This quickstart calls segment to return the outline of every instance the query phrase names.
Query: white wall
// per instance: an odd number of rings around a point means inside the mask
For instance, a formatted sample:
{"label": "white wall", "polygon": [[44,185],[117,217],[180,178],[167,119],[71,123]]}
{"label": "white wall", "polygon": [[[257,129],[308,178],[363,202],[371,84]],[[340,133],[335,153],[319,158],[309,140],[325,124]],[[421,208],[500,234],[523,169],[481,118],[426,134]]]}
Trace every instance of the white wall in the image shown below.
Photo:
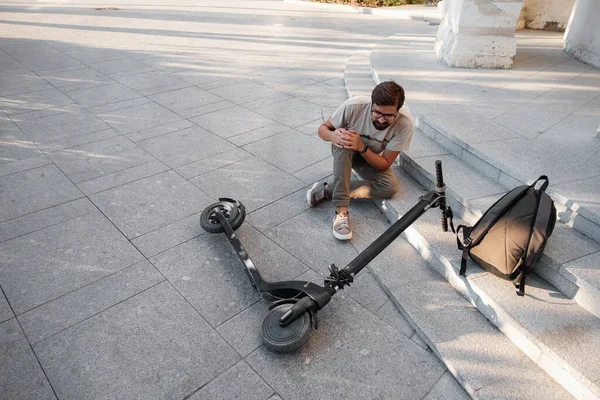
{"label": "white wall", "polygon": [[544,30],[563,31],[566,29],[575,1],[576,0],[524,0],[523,4],[523,8],[517,25],[517,29],[523,29],[523,28]]}
{"label": "white wall", "polygon": [[584,62],[600,68],[600,0],[576,0],[574,9],[565,34],[565,51],[574,57]]}

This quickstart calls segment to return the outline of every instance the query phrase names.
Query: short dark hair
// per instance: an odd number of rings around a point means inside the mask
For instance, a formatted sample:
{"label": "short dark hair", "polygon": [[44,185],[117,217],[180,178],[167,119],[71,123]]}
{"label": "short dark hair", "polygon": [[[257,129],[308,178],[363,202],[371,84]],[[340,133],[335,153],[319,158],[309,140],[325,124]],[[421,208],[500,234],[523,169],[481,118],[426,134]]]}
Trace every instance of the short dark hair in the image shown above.
{"label": "short dark hair", "polygon": [[397,109],[399,109],[403,106],[405,99],[405,93],[403,88],[394,81],[385,81],[380,83],[373,89],[371,99],[372,97],[372,103],[374,104],[386,106],[392,106],[397,104]]}

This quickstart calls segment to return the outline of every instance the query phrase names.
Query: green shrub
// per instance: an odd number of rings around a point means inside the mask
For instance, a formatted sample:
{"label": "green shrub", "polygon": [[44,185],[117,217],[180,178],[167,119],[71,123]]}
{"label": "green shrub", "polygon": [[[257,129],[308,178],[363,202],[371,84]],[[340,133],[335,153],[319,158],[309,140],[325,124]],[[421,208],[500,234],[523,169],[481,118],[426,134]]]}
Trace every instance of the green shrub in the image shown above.
{"label": "green shrub", "polygon": [[405,5],[410,4],[425,4],[427,0],[310,0],[312,1],[326,3],[331,3],[351,5],[363,7],[388,7]]}

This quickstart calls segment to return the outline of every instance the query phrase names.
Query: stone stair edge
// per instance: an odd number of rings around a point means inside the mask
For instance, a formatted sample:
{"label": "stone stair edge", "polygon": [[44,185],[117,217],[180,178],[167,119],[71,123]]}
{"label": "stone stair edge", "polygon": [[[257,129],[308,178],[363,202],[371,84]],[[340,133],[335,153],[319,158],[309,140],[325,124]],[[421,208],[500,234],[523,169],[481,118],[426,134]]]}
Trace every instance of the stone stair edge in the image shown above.
{"label": "stone stair edge", "polygon": [[[568,270],[564,265],[571,262],[562,263],[558,262],[546,253],[544,253],[533,271],[537,274],[557,288],[568,297],[573,299],[585,309],[600,318],[600,290],[593,285],[587,282],[576,274]],[[483,213],[483,210],[472,204],[461,202],[460,195],[455,197],[451,182],[446,181],[448,197],[452,200],[450,203],[456,216],[463,218],[468,224],[473,225],[480,217]],[[401,158],[401,163],[400,167],[405,171],[414,179],[429,190],[434,188],[435,177],[407,154],[403,154]],[[457,203],[459,206],[458,210],[456,207]]]}
{"label": "stone stair edge", "polygon": [[[410,243],[417,252],[468,301],[473,305],[492,323],[501,331],[518,347],[549,375],[578,399],[600,399],[600,390],[595,383],[588,379],[580,372],[571,367],[568,363],[530,333],[470,278],[483,270],[476,270],[467,274],[467,277],[460,277],[457,272],[459,265],[453,264],[451,260],[441,254],[437,250],[413,225],[403,233],[403,237]],[[382,201],[374,201],[391,223],[397,220],[400,216],[390,202]],[[473,271],[471,264],[469,269]]]}
{"label": "stone stair edge", "polygon": [[[527,184],[532,182],[532,178],[524,175],[519,171],[504,163],[489,156],[457,138],[445,129],[428,120],[427,116],[420,113],[415,107],[411,107],[409,100],[407,106],[415,116],[415,123],[425,134],[446,148],[467,164],[478,170],[508,189],[521,184]],[[600,242],[600,215],[583,206],[576,201],[562,194],[555,189],[549,188],[548,192],[562,208],[559,216],[563,222],[567,223],[575,229]],[[373,81],[378,84],[381,80],[375,68],[371,67]],[[577,221],[578,217],[582,221]]]}
{"label": "stone stair edge", "polygon": [[[563,292],[568,297],[573,298],[584,308],[600,318],[600,288],[595,287],[565,268],[562,263],[557,263],[545,253],[536,267],[536,273]],[[375,71],[371,68],[369,55],[371,50],[360,49],[354,52],[348,60],[347,65],[352,65],[351,70],[356,71],[362,70],[365,75],[361,81],[360,94],[365,94],[373,88],[378,78]],[[414,159],[410,156],[410,152],[401,154],[398,161],[402,168],[408,172],[411,176],[424,186],[432,190],[434,183],[434,177]],[[459,205],[459,215],[467,220],[472,226],[483,213],[482,209],[470,204],[469,199],[465,202],[462,195],[453,190],[453,185],[447,183],[448,194],[455,200],[454,205]],[[347,93],[349,97],[356,94],[356,86],[351,86],[352,81],[347,80],[345,75]],[[511,188],[524,183],[512,178],[504,180],[504,187],[508,186]],[[464,163],[469,167],[482,174],[492,181],[499,183],[487,174],[469,163]],[[465,162],[451,150],[444,146],[429,135],[433,141],[447,150],[462,162]],[[371,81],[368,87],[366,81]],[[420,130],[423,127],[415,127]]]}
{"label": "stone stair edge", "polygon": [[[500,311],[503,323],[498,322],[496,325],[508,336],[526,338],[519,341],[523,343],[519,347],[532,358],[542,359],[541,355],[545,356],[543,363],[547,365],[543,369],[569,389],[577,398],[599,398],[600,392],[593,382],[589,381],[576,370],[566,374],[561,372],[569,369],[568,364],[554,354],[541,343],[536,343],[535,337],[527,337],[527,331],[516,321],[505,312],[476,285],[472,284],[467,278],[462,279],[458,277],[455,268],[451,265],[445,265],[444,261],[450,263],[444,256],[436,255],[442,266],[443,271],[438,270],[463,296],[479,309],[482,314],[489,318],[489,313],[486,314],[484,305],[494,304],[496,309]],[[406,238],[416,250],[420,252],[431,265],[431,261],[422,252],[424,239],[421,235],[421,243],[417,243],[414,238],[420,236],[411,226],[413,240],[408,239],[412,234],[405,234]],[[389,203],[385,204],[378,204],[391,222],[398,218],[398,213]],[[411,162],[421,168],[420,174],[429,175],[426,179],[431,183],[433,176],[411,159],[407,154],[401,158],[401,162]],[[347,86],[348,96],[352,95],[352,89]],[[431,253],[431,246],[425,246]],[[473,289],[468,291],[467,284]],[[481,214],[481,210],[472,215]],[[478,291],[475,298],[472,294]],[[578,376],[573,378],[572,374]],[[589,387],[594,388],[592,392]],[[463,287],[461,291],[461,282]]]}

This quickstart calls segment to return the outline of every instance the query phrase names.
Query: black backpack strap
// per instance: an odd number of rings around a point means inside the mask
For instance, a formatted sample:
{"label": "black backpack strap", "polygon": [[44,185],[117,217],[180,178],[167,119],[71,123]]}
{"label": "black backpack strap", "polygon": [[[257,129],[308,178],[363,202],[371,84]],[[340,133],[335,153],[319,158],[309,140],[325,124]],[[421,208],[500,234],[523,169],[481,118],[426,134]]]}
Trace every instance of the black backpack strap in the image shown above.
{"label": "black backpack strap", "polygon": [[[472,228],[464,225],[459,225],[456,230],[458,248],[464,252],[462,252],[461,265],[459,274],[464,276],[466,272],[466,268],[467,260],[471,243],[470,235]],[[459,237],[459,233],[462,228],[463,232],[463,240],[461,241]]]}
{"label": "black backpack strap", "polygon": [[529,186],[534,188],[536,188],[535,187],[539,181],[543,180],[545,181],[539,189],[537,189],[538,191],[543,192],[546,190],[549,184],[549,179],[546,175],[542,175],[531,185]]}
{"label": "black backpack strap", "polygon": [[526,295],[525,294],[525,287],[527,271],[527,266],[523,264],[523,269],[519,276],[517,277],[518,285],[517,295],[522,296]]}

